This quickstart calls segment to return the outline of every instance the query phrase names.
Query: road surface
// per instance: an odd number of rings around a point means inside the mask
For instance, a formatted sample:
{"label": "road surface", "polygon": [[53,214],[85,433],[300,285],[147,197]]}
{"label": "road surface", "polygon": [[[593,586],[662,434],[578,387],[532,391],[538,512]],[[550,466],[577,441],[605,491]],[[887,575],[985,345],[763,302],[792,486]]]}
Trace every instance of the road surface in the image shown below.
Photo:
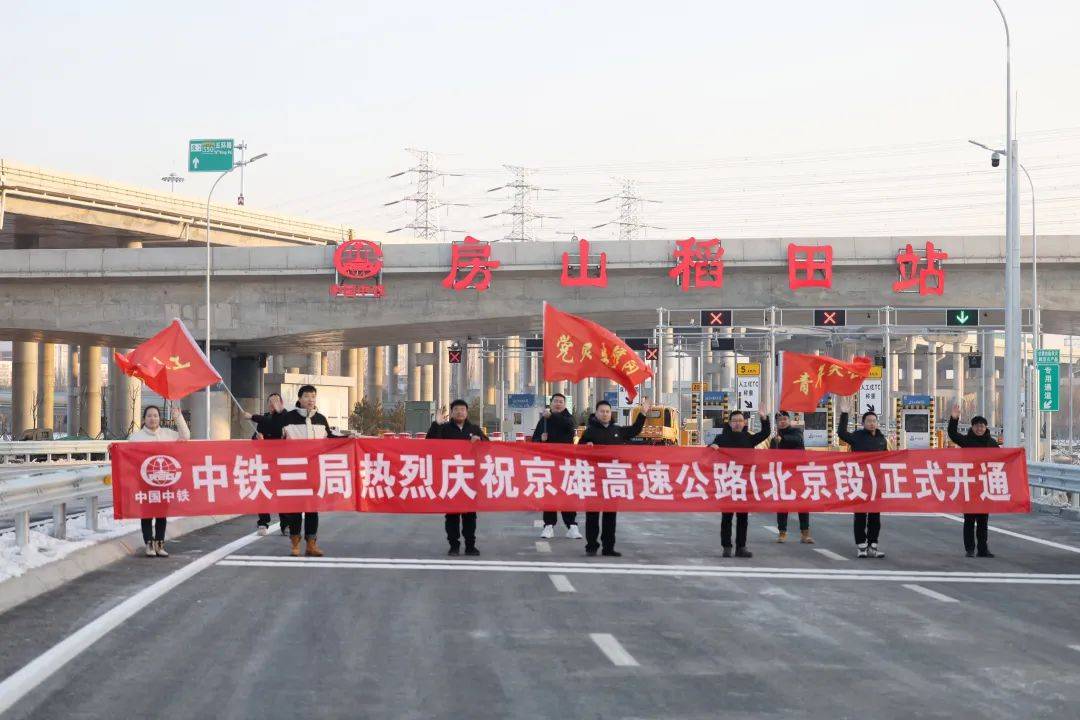
{"label": "road surface", "polygon": [[[1076,620],[1080,582],[1080,525],[1042,514],[992,518],[991,543],[996,559],[964,558],[958,520],[940,516],[885,516],[882,538],[883,560],[854,560],[849,515],[813,515],[814,546],[775,543],[774,515],[751,515],[751,561],[720,558],[718,516],[625,514],[619,516],[618,559],[583,557],[583,543],[561,537],[539,543],[534,514],[480,515],[480,558],[446,558],[441,516],[323,515],[322,541],[326,559],[290,561],[287,540],[276,534],[235,547],[254,527],[253,517],[233,520],[172,542],[170,559],[131,558],[86,576],[0,617],[0,678],[8,677],[41,655],[29,690],[0,682],[0,703],[18,697],[4,718],[208,717],[221,718],[985,718],[1076,717],[1080,704],[1080,625]],[[122,602],[162,579],[206,566],[89,643],[64,639],[123,614]]]}

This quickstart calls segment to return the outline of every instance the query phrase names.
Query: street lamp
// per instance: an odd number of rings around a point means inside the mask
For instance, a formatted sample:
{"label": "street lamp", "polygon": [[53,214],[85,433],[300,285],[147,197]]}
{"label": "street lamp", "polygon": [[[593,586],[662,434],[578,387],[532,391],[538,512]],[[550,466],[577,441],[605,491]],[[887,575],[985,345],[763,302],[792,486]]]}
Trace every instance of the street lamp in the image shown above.
{"label": "street lamp", "polygon": [[170,192],[175,192],[175,184],[184,182],[185,178],[182,177],[173,172],[171,172],[168,176],[164,176],[160,179],[164,182],[168,183],[170,186]]}
{"label": "street lamp", "polygon": [[1021,330],[1019,301],[1020,297],[1020,257],[1017,174],[1018,160],[1018,149],[1013,125],[1011,78],[1011,38],[1007,20],[999,0],[993,0],[1004,24],[1006,44],[1006,156],[1007,162],[1006,185],[1006,202],[1005,335],[1003,426],[1006,446],[1015,447],[1019,445],[1019,431]]}
{"label": "street lamp", "polygon": [[[205,353],[207,360],[212,363],[210,346],[211,340],[211,328],[210,281],[212,268],[211,263],[211,227],[210,218],[211,198],[218,184],[223,178],[234,170],[251,164],[267,156],[269,153],[261,153],[248,160],[242,160],[234,164],[232,168],[221,173],[212,185],[208,195],[206,207],[206,265],[205,288],[206,324]],[[206,391],[205,406],[205,431],[206,439],[210,439],[210,394],[209,387]]]}

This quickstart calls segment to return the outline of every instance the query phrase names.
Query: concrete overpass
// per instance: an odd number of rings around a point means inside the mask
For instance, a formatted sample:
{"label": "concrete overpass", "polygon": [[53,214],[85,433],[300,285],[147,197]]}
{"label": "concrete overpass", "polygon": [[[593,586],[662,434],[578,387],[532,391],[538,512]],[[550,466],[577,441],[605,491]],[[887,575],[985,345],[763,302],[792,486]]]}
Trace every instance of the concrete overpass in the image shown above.
{"label": "concrete overpass", "polygon": [[[202,245],[206,239],[206,202],[202,200],[40,169],[0,160],[0,249],[21,247],[64,248]],[[341,240],[347,233],[345,228],[228,205],[211,205],[211,240],[214,245],[246,247],[323,245]]]}
{"label": "concrete overpass", "polygon": [[[732,307],[1003,307],[1003,239],[996,237],[897,238],[833,238],[798,242],[834,246],[833,288],[793,292],[787,287],[787,239],[771,238],[726,241],[724,289],[683,292],[668,275],[673,247],[670,241],[595,242],[590,251],[608,253],[608,288],[563,288],[559,282],[562,253],[572,249],[568,242],[494,243],[492,256],[501,263],[487,292],[453,292],[440,285],[450,266],[450,247],[445,244],[384,245],[384,300],[331,298],[328,289],[333,280],[333,247],[214,248],[213,338],[241,352],[275,352],[425,341],[434,338],[527,334],[540,329],[540,302],[546,299],[571,312],[585,313],[619,330],[654,326],[657,308]],[[175,316],[182,318],[198,338],[203,332],[205,313],[203,296],[204,250],[187,248],[11,250],[0,254],[0,335],[17,339],[127,347],[153,334]],[[1045,332],[1069,334],[1076,322],[1080,277],[1080,238],[1073,236],[1040,237],[1040,298]],[[945,294],[925,296],[893,292],[896,251],[908,243],[921,248],[927,239],[947,252]],[[1030,303],[1030,272],[1024,268],[1023,304]]]}

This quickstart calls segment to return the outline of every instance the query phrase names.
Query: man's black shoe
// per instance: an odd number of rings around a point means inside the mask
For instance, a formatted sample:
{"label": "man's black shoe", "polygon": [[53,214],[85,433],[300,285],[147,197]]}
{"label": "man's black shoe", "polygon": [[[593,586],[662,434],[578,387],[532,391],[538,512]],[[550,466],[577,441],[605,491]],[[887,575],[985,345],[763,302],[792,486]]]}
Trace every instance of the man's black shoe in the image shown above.
{"label": "man's black shoe", "polygon": [[722,556],[725,558],[730,558],[732,555],[732,551],[731,547],[724,547],[723,550]]}
{"label": "man's black shoe", "polygon": [[457,546],[451,546],[449,549],[447,554],[451,556],[456,556],[460,555],[460,548]]}
{"label": "man's black shoe", "polygon": [[735,557],[740,558],[752,558],[753,556],[752,552],[750,551],[744,546],[736,549],[735,553]]}
{"label": "man's black shoe", "polygon": [[971,558],[976,557],[976,554],[974,550],[967,550],[966,553],[966,557]]}
{"label": "man's black shoe", "polygon": [[587,556],[594,557],[597,555],[598,549],[599,548],[586,548],[585,552]]}
{"label": "man's black shoe", "polygon": [[623,554],[613,549],[604,549],[601,554],[608,557],[621,557]]}
{"label": "man's black shoe", "polygon": [[465,555],[470,556],[480,556],[480,551],[474,546],[470,546],[465,548]]}
{"label": "man's black shoe", "polygon": [[986,551],[980,552],[978,553],[978,557],[987,558],[993,558],[996,556],[995,555],[987,550]]}

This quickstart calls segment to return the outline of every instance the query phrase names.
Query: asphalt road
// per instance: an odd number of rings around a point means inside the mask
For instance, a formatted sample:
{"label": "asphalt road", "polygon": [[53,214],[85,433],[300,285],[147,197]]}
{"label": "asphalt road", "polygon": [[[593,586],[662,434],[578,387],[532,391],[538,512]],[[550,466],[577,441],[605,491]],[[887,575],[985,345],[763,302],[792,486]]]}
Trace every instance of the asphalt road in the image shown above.
{"label": "asphalt road", "polygon": [[[959,522],[944,517],[885,516],[881,560],[854,560],[849,516],[814,515],[814,546],[775,544],[774,516],[751,515],[751,561],[720,558],[719,517],[703,515],[626,515],[619,517],[619,559],[583,557],[583,543],[561,537],[539,544],[533,514],[481,515],[478,558],[446,558],[441,516],[323,516],[325,559],[292,561],[280,534],[259,539],[191,577],[89,645],[18,701],[3,718],[209,717],[220,718],[989,718],[1076,717],[1080,706],[1080,625],[1076,621],[1080,583],[1080,525],[1040,514],[992,519],[992,526],[1021,534],[990,533],[996,560],[963,557]],[[239,519],[172,542],[172,558],[123,560],[0,616],[0,678],[7,676],[144,588],[249,532],[254,519]]]}

